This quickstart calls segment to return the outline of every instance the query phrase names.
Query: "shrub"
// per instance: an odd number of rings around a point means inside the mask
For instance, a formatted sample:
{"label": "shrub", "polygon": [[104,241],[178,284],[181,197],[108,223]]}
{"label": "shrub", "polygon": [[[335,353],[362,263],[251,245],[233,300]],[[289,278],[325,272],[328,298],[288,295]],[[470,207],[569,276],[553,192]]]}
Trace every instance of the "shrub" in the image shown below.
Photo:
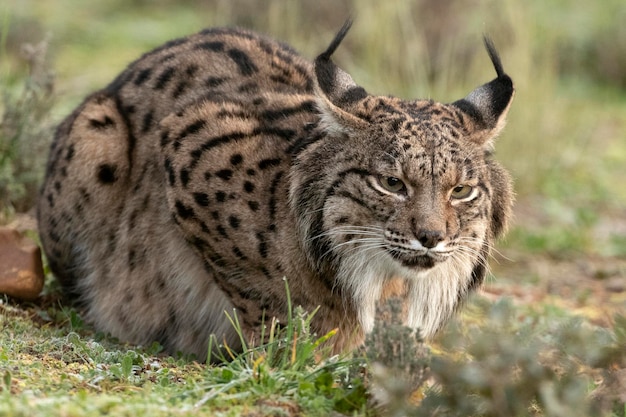
{"label": "shrub", "polygon": [[[48,145],[52,134],[51,110],[54,103],[54,77],[48,63],[47,54],[48,41],[44,40],[36,45],[22,44],[20,58],[28,71],[19,70],[15,75],[6,66],[0,77],[0,162],[0,223],[15,212],[24,212],[33,207],[36,199],[38,185],[43,174]],[[8,31],[4,25],[5,30],[0,38],[0,60],[9,60],[5,48]]]}
{"label": "shrub", "polygon": [[[410,337],[397,326],[377,325],[367,342],[367,355],[374,366],[374,373],[385,376],[377,388],[384,391],[390,415],[425,416],[561,416],[565,417],[624,416],[626,411],[626,316],[617,316],[612,330],[592,326],[577,318],[545,321],[541,318],[520,321],[519,311],[506,301],[490,305],[486,303],[479,304],[482,325],[456,321],[445,330],[440,342],[445,353],[427,353],[419,340]],[[424,392],[423,400],[414,406],[407,399],[415,399],[420,390]],[[405,352],[403,361],[398,361],[398,352]],[[404,387],[404,397],[398,394],[398,387]]]}

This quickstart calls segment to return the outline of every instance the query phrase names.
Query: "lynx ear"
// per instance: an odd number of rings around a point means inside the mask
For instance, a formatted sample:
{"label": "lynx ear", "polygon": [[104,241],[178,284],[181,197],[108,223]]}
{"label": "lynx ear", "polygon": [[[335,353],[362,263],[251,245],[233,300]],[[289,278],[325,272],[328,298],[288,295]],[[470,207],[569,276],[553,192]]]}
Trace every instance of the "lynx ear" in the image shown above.
{"label": "lynx ear", "polygon": [[490,146],[491,142],[499,133],[505,125],[506,117],[514,95],[514,87],[511,78],[504,72],[500,58],[491,39],[484,37],[485,46],[497,73],[497,78],[477,88],[463,99],[457,101],[452,104],[460,109],[470,117],[470,121],[466,127],[469,133],[469,139],[478,144]]}
{"label": "lynx ear", "polygon": [[335,65],[330,58],[348,32],[352,24],[352,20],[348,19],[325,51],[314,60],[314,70],[318,88],[318,106],[321,113],[322,124],[329,133],[345,134],[354,129],[364,126],[366,122],[355,115],[350,111],[357,102],[368,96],[367,92],[355,83],[350,75]]}

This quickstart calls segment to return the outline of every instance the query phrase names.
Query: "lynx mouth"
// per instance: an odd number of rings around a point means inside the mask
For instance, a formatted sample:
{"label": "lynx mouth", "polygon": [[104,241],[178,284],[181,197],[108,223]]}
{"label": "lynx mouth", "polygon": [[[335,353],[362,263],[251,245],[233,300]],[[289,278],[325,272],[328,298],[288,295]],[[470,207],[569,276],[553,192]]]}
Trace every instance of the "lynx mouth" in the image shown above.
{"label": "lynx mouth", "polygon": [[421,254],[415,255],[417,254],[410,255],[406,253],[399,251],[396,249],[388,249],[389,252],[393,259],[400,263],[405,267],[413,269],[429,269],[433,267],[438,263],[446,259],[436,254],[425,252]]}
{"label": "lynx mouth", "polygon": [[422,255],[424,256],[420,256],[408,259],[398,259],[402,264],[403,266],[411,268],[429,269],[435,266],[437,262],[435,259],[427,255]]}

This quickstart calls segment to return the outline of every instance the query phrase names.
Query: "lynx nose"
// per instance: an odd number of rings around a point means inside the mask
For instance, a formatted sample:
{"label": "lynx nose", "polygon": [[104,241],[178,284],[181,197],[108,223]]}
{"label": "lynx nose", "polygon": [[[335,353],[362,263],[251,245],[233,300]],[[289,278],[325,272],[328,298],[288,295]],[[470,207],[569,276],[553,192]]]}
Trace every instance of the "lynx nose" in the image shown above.
{"label": "lynx nose", "polygon": [[416,236],[419,242],[426,248],[430,249],[434,248],[437,244],[443,240],[444,236],[443,232],[434,230],[427,230],[421,229],[423,230],[419,230]]}

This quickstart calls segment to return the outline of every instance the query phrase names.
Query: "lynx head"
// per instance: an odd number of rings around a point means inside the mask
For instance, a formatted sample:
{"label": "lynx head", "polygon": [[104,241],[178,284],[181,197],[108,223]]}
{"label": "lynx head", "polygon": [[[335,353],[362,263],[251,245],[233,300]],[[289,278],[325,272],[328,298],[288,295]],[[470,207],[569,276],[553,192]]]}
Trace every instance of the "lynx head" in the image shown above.
{"label": "lynx head", "polygon": [[[291,205],[297,216],[302,240],[309,259],[317,269],[331,273],[357,306],[377,296],[386,278],[403,277],[415,288],[422,286],[439,286],[436,297],[446,299],[453,309],[469,290],[481,283],[486,273],[486,263],[493,240],[505,231],[512,203],[512,193],[509,175],[491,157],[494,140],[503,127],[514,93],[512,80],[504,72],[498,55],[491,41],[485,38],[485,46],[498,75],[494,80],[477,88],[464,98],[449,104],[423,100],[408,101],[395,98],[370,95],[331,61],[331,56],[351,26],[347,22],[324,53],[315,60],[319,122],[308,143],[297,155],[292,174]],[[428,334],[434,332],[446,317],[410,318]],[[433,298],[424,287],[413,297]],[[362,312],[362,321],[367,330],[371,318]]]}

